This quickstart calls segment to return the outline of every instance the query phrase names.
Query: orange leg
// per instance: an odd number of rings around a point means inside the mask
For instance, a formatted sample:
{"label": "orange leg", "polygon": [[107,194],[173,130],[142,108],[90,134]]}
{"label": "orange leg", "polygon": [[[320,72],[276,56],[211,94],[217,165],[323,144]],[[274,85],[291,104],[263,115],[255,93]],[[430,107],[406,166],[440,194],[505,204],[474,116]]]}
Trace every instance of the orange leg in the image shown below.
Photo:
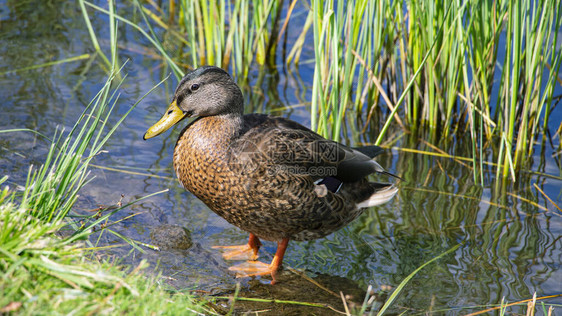
{"label": "orange leg", "polygon": [[276,275],[279,268],[282,264],[283,258],[289,242],[289,238],[284,238],[282,241],[278,242],[278,246],[274,257],[270,265],[257,261],[249,261],[229,268],[229,270],[237,272],[237,277],[243,277],[261,275],[271,274],[272,278],[271,284],[276,284]]}
{"label": "orange leg", "polygon": [[250,234],[248,243],[244,245],[230,246],[214,246],[211,248],[220,249],[225,249],[227,250],[223,255],[224,260],[256,260],[258,257],[258,253],[261,243],[258,237],[251,233]]}

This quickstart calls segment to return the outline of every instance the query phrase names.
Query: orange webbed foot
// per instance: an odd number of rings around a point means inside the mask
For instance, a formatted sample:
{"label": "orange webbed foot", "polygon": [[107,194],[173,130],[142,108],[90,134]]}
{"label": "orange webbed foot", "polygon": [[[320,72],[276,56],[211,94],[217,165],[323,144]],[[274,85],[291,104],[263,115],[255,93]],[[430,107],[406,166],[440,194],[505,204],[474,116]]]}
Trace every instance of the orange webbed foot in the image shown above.
{"label": "orange webbed foot", "polygon": [[273,285],[277,283],[276,277],[278,269],[281,267],[284,255],[289,242],[289,238],[284,238],[282,241],[278,242],[278,245],[276,253],[272,261],[269,265],[265,263],[257,261],[248,261],[244,263],[234,266],[230,267],[229,270],[237,272],[236,277],[247,277],[252,276],[265,275],[270,274],[272,278],[271,284]]}
{"label": "orange webbed foot", "polygon": [[224,260],[256,260],[258,257],[258,251],[261,245],[261,243],[257,236],[251,233],[250,232],[248,243],[244,245],[232,246],[214,246],[211,248],[220,249],[224,249],[227,251],[223,255]]}
{"label": "orange webbed foot", "polygon": [[226,250],[222,255],[225,260],[255,260],[258,258],[257,251],[254,253],[254,249],[247,244],[243,245],[229,246],[214,246],[211,248],[218,249],[222,249]]}
{"label": "orange webbed foot", "polygon": [[268,264],[258,261],[249,261],[230,267],[229,270],[236,272],[236,278],[245,277],[267,275],[271,275],[272,279],[271,284],[276,284],[276,276],[279,266],[276,266],[273,261],[272,264]]}

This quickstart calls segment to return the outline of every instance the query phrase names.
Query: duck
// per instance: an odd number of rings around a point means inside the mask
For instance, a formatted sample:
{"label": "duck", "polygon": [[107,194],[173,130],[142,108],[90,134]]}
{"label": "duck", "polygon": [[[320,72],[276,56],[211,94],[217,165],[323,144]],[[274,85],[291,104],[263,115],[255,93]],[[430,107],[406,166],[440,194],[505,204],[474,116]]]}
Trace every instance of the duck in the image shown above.
{"label": "duck", "polygon": [[[323,137],[306,127],[290,119],[264,114],[244,114],[244,99],[241,89],[224,69],[213,66],[202,66],[186,74],[178,84],[171,103],[161,119],[148,129],[142,138],[146,140],[161,134],[185,118],[194,118],[180,133],[173,152],[173,166],[180,183],[218,215],[231,224],[249,233],[248,243],[243,245],[215,247],[224,249],[222,256],[227,260],[242,260],[246,262],[228,268],[239,276],[260,276],[271,275],[271,284],[278,282],[278,276],[289,241],[306,241],[324,237],[342,228],[358,217],[365,208],[380,205],[391,200],[399,190],[396,183],[371,182],[367,179],[370,174],[381,174],[401,179],[380,166],[373,158],[384,150],[377,146],[349,147]],[[270,264],[257,260],[262,240],[276,242],[278,247]]]}

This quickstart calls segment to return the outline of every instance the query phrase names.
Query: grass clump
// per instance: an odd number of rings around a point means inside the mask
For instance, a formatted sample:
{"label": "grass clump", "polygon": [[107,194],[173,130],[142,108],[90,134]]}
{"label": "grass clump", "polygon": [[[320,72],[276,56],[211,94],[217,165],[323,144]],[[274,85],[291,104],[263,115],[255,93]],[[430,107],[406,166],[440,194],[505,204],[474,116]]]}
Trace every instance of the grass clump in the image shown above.
{"label": "grass clump", "polygon": [[49,222],[32,215],[28,204],[16,202],[15,194],[4,187],[0,199],[0,225],[2,229],[0,235],[0,293],[0,313],[14,312],[19,314],[40,315],[67,314],[115,314],[134,313],[147,314],[151,312],[157,313],[180,314],[188,312],[205,310],[188,296],[178,295],[173,299],[154,280],[139,272],[148,265],[143,262],[130,272],[125,272],[126,268],[111,263],[88,259],[88,252],[80,248],[82,243],[68,243],[69,238],[59,238],[56,232],[66,224],[62,218]]}

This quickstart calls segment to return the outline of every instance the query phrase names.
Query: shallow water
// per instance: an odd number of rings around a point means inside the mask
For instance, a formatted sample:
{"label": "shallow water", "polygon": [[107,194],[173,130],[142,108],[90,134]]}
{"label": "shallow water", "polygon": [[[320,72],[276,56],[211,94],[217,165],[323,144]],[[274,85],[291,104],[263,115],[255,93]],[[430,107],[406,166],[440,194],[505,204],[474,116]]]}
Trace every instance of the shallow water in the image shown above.
{"label": "shallow water", "polygon": [[[406,152],[403,148],[429,149],[422,141],[395,128],[388,138],[402,137],[378,159],[382,166],[404,178],[398,195],[386,205],[369,209],[349,226],[321,240],[291,243],[285,257],[285,266],[301,271],[337,294],[342,291],[353,296],[353,301],[360,302],[368,284],[377,289],[396,286],[417,267],[459,243],[465,242],[458,250],[425,268],[413,278],[393,305],[396,311],[423,312],[499,303],[503,297],[510,302],[527,299],[533,295],[544,296],[562,293],[562,213],[535,188],[536,183],[558,206],[562,205],[562,180],[534,173],[522,173],[517,184],[498,189],[494,187],[494,169],[487,169],[485,187],[474,183],[471,170],[464,162]],[[175,178],[171,157],[180,127],[148,141],[141,140],[145,130],[158,119],[168,105],[176,83],[176,79],[170,79],[144,100],[125,121],[105,148],[108,152],[96,158],[92,170],[95,179],[84,190],[75,211],[82,214],[101,205],[115,205],[123,196],[126,201],[165,189],[169,191],[143,201],[116,214],[112,221],[138,214],[110,227],[113,231],[144,243],[152,243],[150,231],[163,224],[184,226],[191,234],[193,246],[186,250],[155,251],[141,246],[142,251],[133,249],[108,231],[94,234],[92,241],[99,240],[99,245],[123,245],[104,252],[133,265],[145,258],[164,275],[169,286],[180,290],[195,289],[217,294],[229,294],[240,281],[245,296],[296,300],[329,304],[343,311],[339,298],[286,268],[275,290],[262,286],[269,278],[237,279],[228,270],[229,265],[212,246],[245,243],[248,235],[217,216],[191,194],[183,190]],[[94,52],[79,9],[71,1],[0,1],[0,129],[29,127],[51,137],[57,125],[69,129],[105,80],[105,70]],[[277,71],[269,70],[260,81],[257,67],[251,72],[250,87],[243,88],[248,104],[248,112],[273,113],[309,125],[309,113],[303,103],[310,99],[313,65],[308,62],[287,70],[280,61]],[[119,40],[121,61],[129,60],[125,68],[128,77],[124,83],[114,121],[145,93],[170,72],[152,57],[150,45],[133,29],[121,26]],[[0,175],[9,174],[11,186],[24,185],[29,164],[40,165],[50,144],[31,133],[0,134]],[[561,173],[560,156],[555,151],[561,139],[553,136],[552,140],[537,143],[532,171],[559,177]],[[349,124],[346,142],[351,145],[373,142],[377,131],[357,132],[360,128]],[[96,12],[93,22],[104,51],[108,52],[107,17]],[[34,70],[16,71],[21,68],[90,53],[90,58]],[[469,157],[469,145],[460,138],[447,149],[450,154]],[[551,130],[553,135],[562,118],[559,106],[552,115]],[[270,260],[276,244],[266,242],[261,259]],[[280,308],[277,313],[299,313],[299,307]],[[271,306],[239,305],[241,309],[265,309]],[[119,14],[134,14],[124,3],[119,8]],[[308,49],[300,60],[313,59],[312,49]],[[292,22],[296,25],[305,18],[302,14]],[[547,301],[562,305],[562,298]],[[320,312],[302,308],[303,313]]]}

